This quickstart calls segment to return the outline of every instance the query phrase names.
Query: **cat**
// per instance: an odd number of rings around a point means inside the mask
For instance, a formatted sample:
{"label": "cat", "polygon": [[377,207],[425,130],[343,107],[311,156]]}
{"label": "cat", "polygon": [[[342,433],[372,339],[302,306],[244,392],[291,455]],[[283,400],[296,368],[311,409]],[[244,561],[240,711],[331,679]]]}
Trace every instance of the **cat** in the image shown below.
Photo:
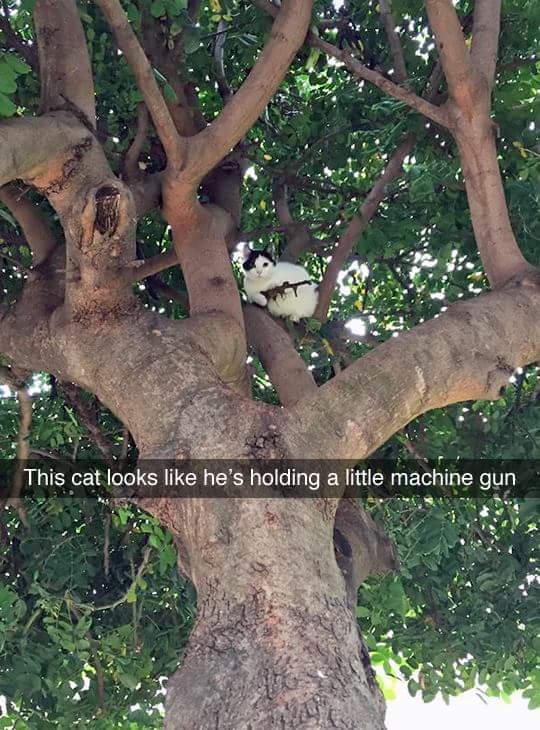
{"label": "cat", "polygon": [[[302,318],[308,318],[313,316],[318,302],[318,287],[309,281],[311,277],[303,266],[285,262],[276,261],[268,249],[258,251],[249,249],[249,253],[243,263],[244,275],[244,286],[248,300],[261,306],[266,306],[271,314],[297,322]],[[264,292],[287,283],[292,284],[308,281],[296,288],[285,289],[283,294],[279,294],[274,298],[266,298]]]}

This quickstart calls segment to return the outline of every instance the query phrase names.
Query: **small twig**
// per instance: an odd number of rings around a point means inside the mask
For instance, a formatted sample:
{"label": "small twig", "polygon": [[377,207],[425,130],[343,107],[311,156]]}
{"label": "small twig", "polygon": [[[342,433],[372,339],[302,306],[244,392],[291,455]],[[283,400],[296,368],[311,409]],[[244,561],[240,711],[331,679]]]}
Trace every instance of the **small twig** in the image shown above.
{"label": "small twig", "polygon": [[89,402],[84,399],[80,390],[77,386],[67,383],[63,383],[60,389],[69,405],[73,408],[79,417],[83,425],[87,430],[92,440],[107,462],[112,462],[114,458],[114,452],[112,443],[104,436],[99,425],[97,417]]}
{"label": "small twig", "polygon": [[228,24],[225,20],[221,19],[218,24],[218,32],[215,39],[214,48],[214,59],[218,89],[224,105],[229,101],[233,94],[233,92],[227,80],[225,71],[224,60],[224,48],[227,36]]}
{"label": "small twig", "polygon": [[109,579],[110,569],[110,537],[111,517],[110,512],[107,512],[104,521],[104,534],[103,557],[104,573],[106,578]]}
{"label": "small twig", "polygon": [[136,588],[140,578],[142,577],[148,565],[150,557],[152,551],[152,547],[147,545],[144,549],[143,553],[143,557],[138,569],[129,587],[121,597],[111,603],[100,606],[96,606],[91,604],[81,603],[74,601],[70,596],[66,597],[66,601],[71,606],[75,606],[78,608],[92,612],[99,612],[107,610],[112,610],[123,604],[127,601],[128,597]]}

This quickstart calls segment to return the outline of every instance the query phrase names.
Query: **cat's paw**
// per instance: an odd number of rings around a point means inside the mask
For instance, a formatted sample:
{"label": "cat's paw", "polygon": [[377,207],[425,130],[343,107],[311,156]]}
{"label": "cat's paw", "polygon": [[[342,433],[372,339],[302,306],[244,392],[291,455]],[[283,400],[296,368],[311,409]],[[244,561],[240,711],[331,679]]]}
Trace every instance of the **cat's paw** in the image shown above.
{"label": "cat's paw", "polygon": [[255,303],[261,306],[266,306],[268,302],[267,298],[263,295],[262,294],[258,294],[254,299]]}

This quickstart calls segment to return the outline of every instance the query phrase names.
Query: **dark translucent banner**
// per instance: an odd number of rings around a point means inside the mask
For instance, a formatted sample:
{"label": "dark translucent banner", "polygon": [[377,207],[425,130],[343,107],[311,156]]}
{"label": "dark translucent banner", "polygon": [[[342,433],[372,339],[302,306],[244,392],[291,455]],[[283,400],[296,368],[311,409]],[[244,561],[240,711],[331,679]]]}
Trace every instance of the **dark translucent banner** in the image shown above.
{"label": "dark translucent banner", "polygon": [[369,460],[361,463],[333,460],[230,460],[139,461],[136,465],[83,461],[42,460],[26,462],[0,461],[0,499],[13,497],[15,485],[22,485],[21,496],[89,497],[110,496],[114,497],[253,498],[297,498],[353,496],[364,497],[427,496],[452,498],[467,497],[540,497],[540,460],[457,460],[407,461]]}

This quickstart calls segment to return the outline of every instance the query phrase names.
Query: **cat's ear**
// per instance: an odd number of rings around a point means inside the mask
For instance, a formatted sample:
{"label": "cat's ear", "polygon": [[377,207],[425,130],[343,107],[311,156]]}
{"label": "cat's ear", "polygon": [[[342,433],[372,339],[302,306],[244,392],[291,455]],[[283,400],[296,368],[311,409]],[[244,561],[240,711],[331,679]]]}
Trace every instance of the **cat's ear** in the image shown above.
{"label": "cat's ear", "polygon": [[275,262],[275,257],[271,246],[267,245],[261,252],[262,254],[272,261]]}
{"label": "cat's ear", "polygon": [[239,259],[247,259],[253,251],[251,245],[247,242],[239,242],[236,248],[236,254]]}

